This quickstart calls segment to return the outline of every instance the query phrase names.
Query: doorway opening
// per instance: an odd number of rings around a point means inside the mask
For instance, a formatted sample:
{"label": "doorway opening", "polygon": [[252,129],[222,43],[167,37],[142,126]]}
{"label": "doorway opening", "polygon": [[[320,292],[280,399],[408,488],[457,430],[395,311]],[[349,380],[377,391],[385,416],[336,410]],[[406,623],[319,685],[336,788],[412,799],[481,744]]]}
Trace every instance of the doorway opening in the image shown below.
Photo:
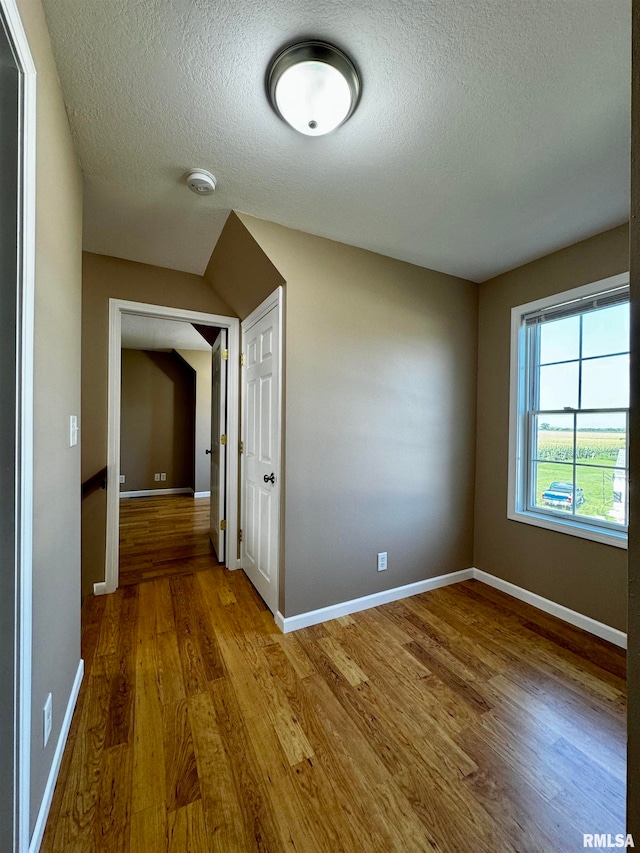
{"label": "doorway opening", "polygon": [[220,377],[226,377],[227,361],[220,358],[222,344],[226,347],[226,330],[187,322],[123,314],[121,332],[121,416],[119,586],[206,569],[224,561],[225,534],[219,529],[226,512],[223,465],[228,447],[219,443],[226,430],[226,388],[221,386]]}
{"label": "doorway opening", "polygon": [[[107,496],[107,528],[105,582],[94,586],[95,593],[113,592],[120,583],[120,551],[122,542],[122,583],[133,583],[171,573],[181,565],[190,572],[199,562],[211,565],[214,552],[218,563],[232,569],[238,568],[238,427],[239,321],[235,318],[113,299],[110,304]],[[126,540],[127,529],[121,529],[121,506],[123,524],[131,523],[134,541]]]}

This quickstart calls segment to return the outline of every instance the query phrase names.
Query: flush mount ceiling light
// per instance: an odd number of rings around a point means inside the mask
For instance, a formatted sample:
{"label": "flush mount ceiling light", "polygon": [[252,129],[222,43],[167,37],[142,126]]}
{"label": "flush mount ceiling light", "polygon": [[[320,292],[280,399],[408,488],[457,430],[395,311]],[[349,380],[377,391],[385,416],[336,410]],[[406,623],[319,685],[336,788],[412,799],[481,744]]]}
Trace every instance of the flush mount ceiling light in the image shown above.
{"label": "flush mount ceiling light", "polygon": [[291,45],[275,56],[269,67],[267,75],[267,89],[270,101],[276,112],[297,131],[310,136],[319,136],[330,132],[346,121],[356,108],[360,93],[360,80],[354,64],[342,51],[330,44],[318,41],[306,41]]}

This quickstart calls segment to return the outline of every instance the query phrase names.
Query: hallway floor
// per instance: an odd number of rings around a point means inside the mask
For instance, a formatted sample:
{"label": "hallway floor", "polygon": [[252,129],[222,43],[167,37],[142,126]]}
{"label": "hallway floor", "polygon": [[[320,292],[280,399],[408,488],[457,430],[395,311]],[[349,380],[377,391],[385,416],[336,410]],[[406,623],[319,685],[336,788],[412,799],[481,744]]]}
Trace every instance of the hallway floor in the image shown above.
{"label": "hallway floor", "polygon": [[42,847],[48,853],[131,851],[138,853],[248,853],[252,851],[298,851],[302,853],[388,853],[394,851],[569,853],[583,849],[582,833],[624,832],[625,722],[624,654],[620,650],[473,580],[282,636],[244,574],[213,565],[209,570],[125,586],[112,595],[87,599],[83,616],[83,650],[86,672]]}
{"label": "hallway floor", "polygon": [[119,587],[158,577],[165,577],[197,571],[218,563],[209,537],[210,509],[209,498],[194,498],[188,495],[166,495],[146,498],[124,498],[120,500]]}

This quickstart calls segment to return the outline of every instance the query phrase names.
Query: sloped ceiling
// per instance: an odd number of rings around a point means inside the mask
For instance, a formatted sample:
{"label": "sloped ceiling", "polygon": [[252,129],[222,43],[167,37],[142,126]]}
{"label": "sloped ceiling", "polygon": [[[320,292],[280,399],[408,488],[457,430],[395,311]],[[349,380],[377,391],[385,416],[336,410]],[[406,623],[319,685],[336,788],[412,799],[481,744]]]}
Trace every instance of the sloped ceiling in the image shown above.
{"label": "sloped ceiling", "polygon": [[[85,248],[91,251],[202,274],[230,209],[479,281],[628,219],[630,108],[630,0],[372,0],[350,3],[327,0],[299,3],[267,0],[43,0],[85,183]],[[354,117],[335,133],[318,139],[299,136],[275,116],[264,95],[264,75],[271,56],[285,44],[305,36],[324,38],[347,50],[361,69],[364,95]],[[214,197],[198,198],[187,190],[183,175],[192,166],[208,168],[220,181]]]}
{"label": "sloped ceiling", "polygon": [[122,318],[122,348],[127,349],[156,350],[170,350],[174,349],[210,351],[211,347],[191,323],[155,318],[124,314]]}

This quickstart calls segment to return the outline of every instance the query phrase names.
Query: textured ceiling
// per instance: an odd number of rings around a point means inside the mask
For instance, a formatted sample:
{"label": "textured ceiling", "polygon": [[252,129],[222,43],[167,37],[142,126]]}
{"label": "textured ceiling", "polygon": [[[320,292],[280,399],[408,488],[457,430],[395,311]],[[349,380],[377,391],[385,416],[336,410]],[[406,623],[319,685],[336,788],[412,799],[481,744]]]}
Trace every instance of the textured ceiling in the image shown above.
{"label": "textured ceiling", "polygon": [[[85,246],[88,250],[202,274],[230,208],[289,226],[479,281],[628,219],[630,108],[630,0],[370,0],[366,2],[249,0],[43,0],[70,119],[85,178]],[[285,44],[306,35],[333,41],[348,52],[362,71],[363,95],[355,115],[334,134],[314,139],[297,134],[275,116],[264,96],[264,72],[273,53]],[[198,198],[185,187],[183,175],[193,165],[211,170],[220,182],[214,197]]]}
{"label": "textured ceiling", "polygon": [[178,349],[187,350],[201,350],[210,351],[211,347],[190,323],[156,318],[152,318],[123,314],[122,321],[121,344],[123,349],[164,350]]}

